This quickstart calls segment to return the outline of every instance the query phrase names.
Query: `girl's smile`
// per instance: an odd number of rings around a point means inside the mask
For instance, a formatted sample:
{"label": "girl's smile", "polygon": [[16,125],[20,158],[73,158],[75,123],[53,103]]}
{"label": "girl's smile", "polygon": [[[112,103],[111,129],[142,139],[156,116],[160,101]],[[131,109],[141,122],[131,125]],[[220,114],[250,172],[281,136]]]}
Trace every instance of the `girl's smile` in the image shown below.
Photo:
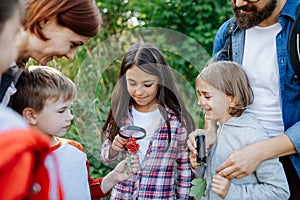
{"label": "girl's smile", "polygon": [[229,109],[232,99],[224,93],[220,91],[216,88],[201,79],[198,79],[196,83],[197,95],[198,99],[198,103],[203,109],[205,116],[206,120],[216,120],[220,122],[221,124],[228,120],[231,116],[228,109]]}

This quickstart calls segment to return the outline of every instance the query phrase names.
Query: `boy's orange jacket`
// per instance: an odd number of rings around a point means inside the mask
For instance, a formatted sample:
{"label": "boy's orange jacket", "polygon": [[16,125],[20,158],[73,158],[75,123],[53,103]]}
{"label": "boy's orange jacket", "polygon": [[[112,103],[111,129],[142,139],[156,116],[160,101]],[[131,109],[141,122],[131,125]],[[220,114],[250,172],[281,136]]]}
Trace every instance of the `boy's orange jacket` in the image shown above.
{"label": "boy's orange jacket", "polygon": [[[48,139],[40,133],[31,128],[26,128],[24,129],[15,129],[0,133],[0,199],[14,200],[17,199],[45,200],[49,199],[49,178],[47,169],[44,164],[44,160],[50,151],[50,147]],[[60,186],[60,193],[57,199],[62,199],[62,191]]]}

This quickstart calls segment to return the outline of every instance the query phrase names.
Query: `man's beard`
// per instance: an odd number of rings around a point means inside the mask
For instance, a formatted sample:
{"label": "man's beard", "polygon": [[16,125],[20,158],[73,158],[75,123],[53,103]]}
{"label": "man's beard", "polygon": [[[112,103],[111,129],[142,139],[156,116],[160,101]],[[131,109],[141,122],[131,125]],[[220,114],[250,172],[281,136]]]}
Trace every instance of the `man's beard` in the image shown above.
{"label": "man's beard", "polygon": [[[233,3],[232,2],[232,6],[235,17],[237,23],[241,29],[246,29],[250,28],[259,24],[266,19],[271,16],[275,8],[276,8],[277,0],[271,0],[268,4],[264,6],[265,7],[259,10],[251,3],[248,4],[241,7],[235,7],[237,6]],[[251,12],[253,13],[247,14],[239,12],[242,11]]]}

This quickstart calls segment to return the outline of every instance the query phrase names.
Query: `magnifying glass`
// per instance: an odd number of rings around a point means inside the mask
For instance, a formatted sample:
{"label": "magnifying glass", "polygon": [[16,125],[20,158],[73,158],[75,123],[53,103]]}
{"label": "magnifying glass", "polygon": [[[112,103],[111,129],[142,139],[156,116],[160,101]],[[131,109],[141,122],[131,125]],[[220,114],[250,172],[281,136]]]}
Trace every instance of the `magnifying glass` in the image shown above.
{"label": "magnifying glass", "polygon": [[120,128],[120,130],[119,135],[123,138],[125,139],[134,138],[137,140],[142,139],[146,136],[146,130],[143,128],[138,126],[132,125],[127,125],[129,126],[124,126]]}

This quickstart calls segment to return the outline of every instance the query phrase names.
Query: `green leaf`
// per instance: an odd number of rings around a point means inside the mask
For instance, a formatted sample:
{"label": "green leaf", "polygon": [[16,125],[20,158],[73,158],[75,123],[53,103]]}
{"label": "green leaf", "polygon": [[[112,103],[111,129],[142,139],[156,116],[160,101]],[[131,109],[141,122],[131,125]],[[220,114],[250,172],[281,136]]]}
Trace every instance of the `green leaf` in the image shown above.
{"label": "green leaf", "polygon": [[206,179],[198,178],[194,179],[193,178],[192,184],[193,186],[191,187],[190,194],[188,194],[196,199],[194,200],[201,200],[201,198],[205,196],[206,188]]}

